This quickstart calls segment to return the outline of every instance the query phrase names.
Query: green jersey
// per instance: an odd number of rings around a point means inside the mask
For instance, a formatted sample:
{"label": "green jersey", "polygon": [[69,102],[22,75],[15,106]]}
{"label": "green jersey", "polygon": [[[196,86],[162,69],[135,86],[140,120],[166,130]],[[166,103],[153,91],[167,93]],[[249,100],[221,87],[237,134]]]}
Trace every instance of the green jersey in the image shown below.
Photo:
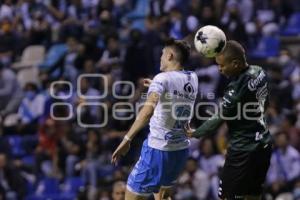
{"label": "green jersey", "polygon": [[229,83],[226,89],[218,112],[200,126],[193,134],[194,137],[200,137],[211,133],[217,129],[224,121],[227,123],[229,135],[229,148],[234,150],[251,151],[255,149],[260,144],[267,144],[271,140],[269,131],[265,121],[264,114],[268,96],[268,85],[266,72],[260,66],[250,66],[243,71]]}

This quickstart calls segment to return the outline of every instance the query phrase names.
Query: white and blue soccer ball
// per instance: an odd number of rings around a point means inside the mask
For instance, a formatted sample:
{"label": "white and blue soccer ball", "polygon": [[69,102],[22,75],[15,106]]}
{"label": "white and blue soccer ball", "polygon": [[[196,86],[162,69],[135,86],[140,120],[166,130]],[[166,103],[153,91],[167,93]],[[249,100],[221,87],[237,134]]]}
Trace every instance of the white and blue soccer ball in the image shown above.
{"label": "white and blue soccer ball", "polygon": [[226,44],[226,37],[224,32],[219,28],[215,26],[209,25],[202,27],[196,32],[194,39],[194,43],[196,50],[204,56],[210,58],[214,57],[223,50]]}

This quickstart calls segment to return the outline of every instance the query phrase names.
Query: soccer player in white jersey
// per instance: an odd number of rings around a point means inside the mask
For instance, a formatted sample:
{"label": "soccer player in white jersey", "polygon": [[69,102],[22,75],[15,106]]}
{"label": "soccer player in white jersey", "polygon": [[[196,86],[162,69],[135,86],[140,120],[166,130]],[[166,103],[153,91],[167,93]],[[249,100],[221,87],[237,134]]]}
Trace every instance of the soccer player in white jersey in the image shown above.
{"label": "soccer player in white jersey", "polygon": [[120,157],[128,152],[132,140],[139,131],[150,122],[150,132],[147,139],[144,141],[140,157],[128,178],[125,200],[143,200],[153,193],[156,200],[170,199],[171,188],[174,184],[178,176],[185,166],[188,155],[189,140],[184,132],[184,125],[191,119],[198,88],[198,79],[195,73],[190,71],[185,71],[183,65],[189,58],[190,50],[189,46],[186,42],[177,40],[170,40],[163,49],[161,57],[160,69],[162,72],[156,75],[149,85],[147,99],[144,105],[130,129],[112,156],[112,163],[116,163]]}

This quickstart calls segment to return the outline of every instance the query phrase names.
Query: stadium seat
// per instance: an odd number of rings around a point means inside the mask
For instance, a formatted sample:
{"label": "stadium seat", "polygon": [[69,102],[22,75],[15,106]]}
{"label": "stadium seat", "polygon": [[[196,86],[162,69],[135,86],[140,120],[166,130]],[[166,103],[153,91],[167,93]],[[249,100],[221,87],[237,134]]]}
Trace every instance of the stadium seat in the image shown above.
{"label": "stadium seat", "polygon": [[148,14],[149,10],[148,4],[149,6],[149,0],[137,0],[134,10],[125,15],[125,18],[130,19],[128,20],[133,19],[144,18]]}
{"label": "stadium seat", "polygon": [[259,42],[255,49],[250,53],[250,57],[252,58],[256,58],[260,59],[265,58],[277,56],[279,54],[280,44],[279,39],[275,37],[271,36],[264,36],[266,37],[262,37]]}
{"label": "stadium seat", "polygon": [[145,18],[149,12],[149,7],[148,9],[149,1],[150,0],[137,0],[134,10],[133,10],[125,15],[122,19],[123,23],[127,23],[130,22],[131,26],[133,29],[137,29],[143,31],[145,30]]}
{"label": "stadium seat", "polygon": [[26,178],[26,193],[29,195],[33,194],[35,190],[35,183],[27,180]]}
{"label": "stadium seat", "polygon": [[8,136],[8,142],[10,146],[12,156],[17,157],[21,157],[25,155],[26,153],[24,149],[23,150],[22,141],[22,137],[20,136]]}
{"label": "stadium seat", "polygon": [[[56,44],[52,46],[51,47],[48,51],[46,56],[43,62],[39,65],[39,69],[42,71],[48,71],[50,70],[60,63],[64,57],[67,52],[68,49],[66,45],[64,44]],[[53,73],[51,74],[53,75],[54,72],[54,74],[58,71],[54,71]]]}
{"label": "stadium seat", "polygon": [[137,29],[141,31],[144,31],[145,29],[145,23],[144,19],[136,19],[132,21],[131,25],[132,29]]}
{"label": "stadium seat", "polygon": [[22,70],[18,71],[17,78],[18,82],[20,83],[21,87],[23,87],[27,84],[26,83],[32,82],[38,84],[39,82],[39,78],[38,80],[39,74],[39,70],[35,65],[34,67],[28,68],[23,68]]}
{"label": "stadium seat", "polygon": [[38,136],[36,135],[26,135],[24,136],[23,137],[23,147],[27,154],[32,154],[36,147],[38,143]]}
{"label": "stadium seat", "polygon": [[36,192],[35,193],[35,194],[27,196],[25,200],[71,200],[75,199],[77,192],[78,189],[83,185],[83,181],[78,177],[74,177],[65,181],[65,185],[66,185],[65,189],[61,190],[60,191],[59,180],[54,178],[45,178],[39,182]]}
{"label": "stadium seat", "polygon": [[63,191],[65,193],[69,193],[76,194],[81,187],[84,187],[84,183],[81,177],[72,177],[70,178],[69,178],[65,181]]}
{"label": "stadium seat", "polygon": [[22,54],[21,59],[19,62],[13,63],[12,67],[17,70],[21,68],[28,67],[36,66],[41,63],[42,63],[43,60],[45,55],[45,47],[40,45],[33,45],[25,48]]}
{"label": "stadium seat", "polygon": [[42,179],[38,185],[36,192],[37,195],[49,195],[58,194],[60,193],[59,184],[59,180],[55,178],[44,178],[43,181]]}
{"label": "stadium seat", "polygon": [[281,35],[288,36],[295,35],[299,35],[300,33],[300,12],[295,12],[297,13],[292,14],[289,19],[286,26],[281,33]]}
{"label": "stadium seat", "polygon": [[25,164],[27,166],[34,166],[35,162],[35,157],[32,155],[27,155],[23,157],[21,158],[23,159],[21,159],[24,165]]}

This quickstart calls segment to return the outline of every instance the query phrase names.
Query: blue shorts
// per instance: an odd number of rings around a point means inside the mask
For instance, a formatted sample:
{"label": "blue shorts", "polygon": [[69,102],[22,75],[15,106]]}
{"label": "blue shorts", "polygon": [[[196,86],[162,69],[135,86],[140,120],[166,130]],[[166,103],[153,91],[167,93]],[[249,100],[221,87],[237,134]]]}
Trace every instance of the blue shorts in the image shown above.
{"label": "blue shorts", "polygon": [[186,149],[175,151],[163,151],[149,147],[148,144],[148,140],[145,140],[141,151],[141,155],[139,159],[128,178],[127,185],[127,189],[132,192],[139,195],[143,196],[147,196],[153,193],[158,193],[161,186],[162,187],[170,187],[174,185],[179,175],[184,168],[188,157],[188,149]]}

